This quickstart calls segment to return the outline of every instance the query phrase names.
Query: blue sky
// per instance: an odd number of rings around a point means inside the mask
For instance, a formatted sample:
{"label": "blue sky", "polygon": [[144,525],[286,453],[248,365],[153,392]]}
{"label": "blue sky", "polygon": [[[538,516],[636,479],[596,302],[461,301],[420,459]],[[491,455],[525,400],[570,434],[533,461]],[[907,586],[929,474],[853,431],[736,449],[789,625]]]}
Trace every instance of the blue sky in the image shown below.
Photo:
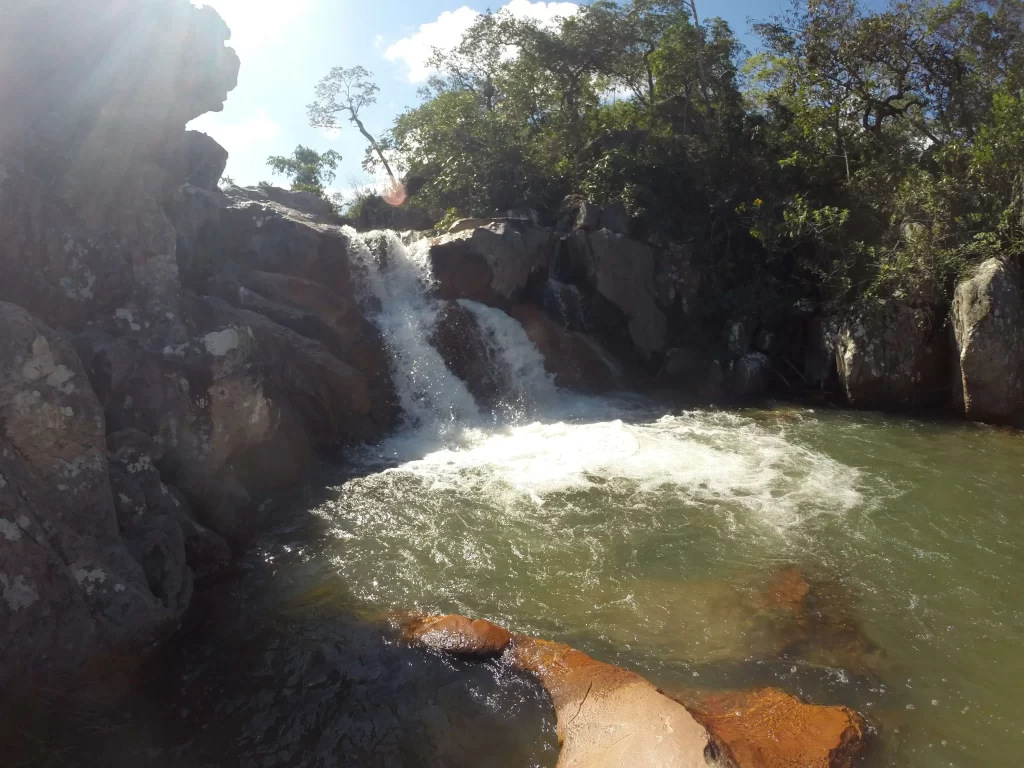
{"label": "blue sky", "polygon": [[[333,148],[344,156],[333,187],[346,191],[357,185],[374,183],[360,169],[366,143],[355,129],[346,125],[334,136],[308,127],[305,107],[313,98],[314,85],[334,66],[364,66],[375,74],[380,90],[378,102],[363,115],[369,129],[376,134],[388,127],[397,113],[419,102],[415,92],[427,74],[423,62],[432,45],[454,44],[477,13],[504,1],[514,13],[546,19],[572,12],[574,5],[568,2],[536,2],[532,0],[497,0],[493,3],[452,0],[192,0],[197,5],[211,5],[217,9],[233,31],[232,43],[243,61],[238,88],[230,94],[224,112],[200,117],[190,127],[209,133],[231,153],[227,171],[239,184],[254,184],[262,180],[275,180],[265,162],[270,154],[288,154],[300,143],[322,151]],[[696,0],[701,16],[723,16],[741,36],[749,32],[748,18],[762,19],[782,7],[784,0]]]}

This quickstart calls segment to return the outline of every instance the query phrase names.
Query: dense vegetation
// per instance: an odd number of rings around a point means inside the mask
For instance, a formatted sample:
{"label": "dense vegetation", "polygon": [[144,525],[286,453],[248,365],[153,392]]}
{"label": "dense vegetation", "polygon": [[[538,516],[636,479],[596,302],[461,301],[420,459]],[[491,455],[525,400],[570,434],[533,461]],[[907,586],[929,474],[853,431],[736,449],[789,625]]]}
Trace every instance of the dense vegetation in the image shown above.
{"label": "dense vegetation", "polygon": [[722,19],[699,19],[693,0],[597,0],[553,28],[494,12],[482,16],[453,51],[434,51],[435,75],[422,91],[423,102],[398,117],[388,135],[370,142],[365,167],[376,171],[386,155],[405,176],[413,202],[443,221],[527,206],[553,217],[564,194],[576,192],[600,204],[621,201],[636,219],[641,234],[691,241],[714,265],[716,275],[772,274],[827,301],[843,303],[870,292],[947,292],[952,278],[973,260],[1021,251],[1024,139],[1024,0],[896,0],[883,12],[869,12],[855,0],[812,0],[755,26],[760,50],[749,56]]}

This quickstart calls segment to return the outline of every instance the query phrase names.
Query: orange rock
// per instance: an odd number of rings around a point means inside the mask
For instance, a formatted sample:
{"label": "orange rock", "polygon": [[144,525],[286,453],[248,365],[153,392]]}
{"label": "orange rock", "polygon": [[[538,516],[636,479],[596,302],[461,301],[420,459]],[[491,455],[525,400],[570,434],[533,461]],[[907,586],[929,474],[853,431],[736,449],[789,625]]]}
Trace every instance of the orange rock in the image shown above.
{"label": "orange rock", "polygon": [[748,692],[715,695],[703,698],[690,707],[694,715],[730,752],[739,768],[850,768],[864,751],[866,726],[861,716],[847,708],[808,705],[778,689],[762,689]]}
{"label": "orange rock", "polygon": [[403,635],[407,641],[419,644],[433,649],[458,655],[471,656],[493,656],[502,654],[511,640],[510,632],[485,620],[472,621],[465,617],[454,615],[448,616],[435,616],[417,619],[403,628]]}
{"label": "orange rock", "polygon": [[666,768],[709,768],[730,766],[728,757],[719,744],[685,708],[662,694],[641,676],[620,667],[600,662],[581,652],[560,644],[516,635],[508,654],[516,668],[536,674],[550,695],[555,708],[561,750],[557,768],[621,768],[647,766]]}

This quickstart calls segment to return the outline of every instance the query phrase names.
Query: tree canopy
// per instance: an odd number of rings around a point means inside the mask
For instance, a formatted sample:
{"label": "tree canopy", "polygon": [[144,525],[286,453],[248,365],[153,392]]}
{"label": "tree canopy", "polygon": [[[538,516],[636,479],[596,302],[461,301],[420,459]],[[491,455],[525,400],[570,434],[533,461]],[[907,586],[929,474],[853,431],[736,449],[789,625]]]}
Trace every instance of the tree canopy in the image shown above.
{"label": "tree canopy", "polygon": [[[417,203],[438,219],[482,215],[526,205],[552,217],[565,193],[580,193],[599,203],[623,202],[642,233],[696,242],[722,278],[771,268],[821,300],[844,303],[875,290],[947,291],[951,278],[974,260],[1021,250],[1024,138],[1024,0],[893,0],[883,11],[871,11],[856,0],[810,0],[755,25],[759,51],[749,55],[725,21],[699,17],[693,0],[598,0],[552,25],[498,13],[483,14],[453,50],[435,50],[430,62],[435,72],[421,92],[422,102],[398,116],[387,135],[370,141],[365,166],[403,172]],[[316,125],[333,126],[337,114],[358,123],[359,109],[374,102],[376,90],[365,69],[334,70],[321,84],[310,113]]]}

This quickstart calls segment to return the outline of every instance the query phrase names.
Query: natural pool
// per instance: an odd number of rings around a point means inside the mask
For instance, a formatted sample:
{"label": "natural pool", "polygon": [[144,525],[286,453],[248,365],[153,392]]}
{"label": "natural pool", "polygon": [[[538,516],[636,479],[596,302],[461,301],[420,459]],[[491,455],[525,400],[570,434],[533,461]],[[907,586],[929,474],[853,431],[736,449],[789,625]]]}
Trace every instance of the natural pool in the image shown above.
{"label": "natural pool", "polygon": [[[164,673],[133,703],[125,738],[110,740],[105,765],[146,753],[157,765],[553,765],[558,756],[546,695],[531,681],[497,663],[465,663],[398,646],[385,626],[390,611],[456,612],[489,618],[510,628],[569,643],[598,658],[635,669],[669,692],[774,685],[818,703],[842,703],[865,713],[880,730],[865,765],[915,768],[1016,766],[1024,749],[1024,598],[1024,529],[1024,435],[982,426],[783,406],[743,411],[682,411],[647,401],[571,398],[545,420],[510,428],[466,431],[445,449],[410,434],[363,454],[359,471],[323,466],[305,490],[275,502],[292,508],[294,523],[265,538],[244,560],[239,576],[208,592],[204,621],[167,661]],[[812,586],[808,616],[796,624],[758,602],[757,595],[788,565],[797,565]]]}

